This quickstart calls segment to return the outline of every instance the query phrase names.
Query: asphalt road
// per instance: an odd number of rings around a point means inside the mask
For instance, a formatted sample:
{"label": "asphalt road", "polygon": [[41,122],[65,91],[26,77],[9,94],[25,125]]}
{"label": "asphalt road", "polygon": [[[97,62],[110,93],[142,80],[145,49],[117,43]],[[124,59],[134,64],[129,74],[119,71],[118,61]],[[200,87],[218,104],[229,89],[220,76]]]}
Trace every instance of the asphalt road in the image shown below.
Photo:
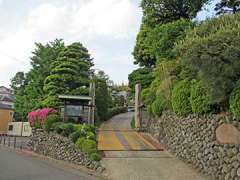
{"label": "asphalt road", "polygon": [[0,146],[0,180],[87,180],[100,179],[90,175],[86,172],[82,172],[79,170],[49,161],[50,160],[44,160],[38,157],[27,155],[23,153],[19,153],[5,147]]}

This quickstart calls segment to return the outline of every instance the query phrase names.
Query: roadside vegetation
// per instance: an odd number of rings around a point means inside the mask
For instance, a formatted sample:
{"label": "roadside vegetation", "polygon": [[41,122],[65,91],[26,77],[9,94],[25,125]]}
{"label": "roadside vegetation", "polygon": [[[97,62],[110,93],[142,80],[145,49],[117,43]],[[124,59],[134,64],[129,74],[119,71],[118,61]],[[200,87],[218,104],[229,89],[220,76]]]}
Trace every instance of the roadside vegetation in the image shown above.
{"label": "roadside vegetation", "polygon": [[[139,64],[140,68],[132,72],[129,76],[129,82],[133,94],[135,84],[140,83],[143,85],[142,98],[149,114],[156,116],[161,116],[163,110],[169,110],[173,111],[180,116],[184,116],[193,113],[199,114],[214,113],[232,113],[236,119],[240,119],[239,93],[240,65],[240,38],[239,34],[240,30],[240,23],[239,4],[235,1],[230,1],[236,3],[227,4],[222,1],[216,6],[217,14],[220,16],[200,22],[194,20],[198,11],[202,10],[202,6],[210,1],[169,1],[161,0],[157,1],[147,0],[142,0],[141,6],[143,10],[143,18],[141,27],[137,37],[136,44],[133,53],[135,60],[134,64]],[[178,4],[178,6],[169,6],[171,3]]]}

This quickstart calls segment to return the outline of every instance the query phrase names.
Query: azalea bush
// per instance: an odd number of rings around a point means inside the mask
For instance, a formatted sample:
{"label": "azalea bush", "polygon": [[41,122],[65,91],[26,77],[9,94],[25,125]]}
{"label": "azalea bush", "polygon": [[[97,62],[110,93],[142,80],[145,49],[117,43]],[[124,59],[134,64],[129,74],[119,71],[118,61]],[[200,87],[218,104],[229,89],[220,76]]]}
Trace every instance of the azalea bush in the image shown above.
{"label": "azalea bush", "polygon": [[42,108],[44,109],[40,109],[30,112],[27,117],[29,122],[32,127],[41,128],[44,126],[44,123],[47,118],[50,114],[55,114],[58,112],[55,109],[51,108]]}

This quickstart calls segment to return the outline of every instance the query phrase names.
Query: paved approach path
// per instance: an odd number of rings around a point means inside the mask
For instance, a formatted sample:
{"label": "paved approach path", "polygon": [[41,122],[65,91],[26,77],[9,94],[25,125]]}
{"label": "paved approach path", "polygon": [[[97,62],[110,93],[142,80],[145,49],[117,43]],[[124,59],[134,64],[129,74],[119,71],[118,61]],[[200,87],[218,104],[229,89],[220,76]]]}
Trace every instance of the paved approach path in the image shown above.
{"label": "paved approach path", "polygon": [[[131,130],[130,122],[134,113],[127,113],[116,116],[110,120],[103,124],[99,130],[99,134],[98,139],[100,141],[100,145],[98,147],[100,150],[106,148],[102,151],[105,156],[102,161],[103,164],[106,168],[106,174],[110,179],[117,180],[206,180],[207,178],[202,176],[193,169],[181,161],[176,158],[166,151],[161,149],[158,144],[156,144],[147,138],[143,140],[142,135],[135,132]],[[134,134],[131,140],[129,136],[123,133],[126,132]],[[114,143],[112,145],[106,143]],[[109,132],[109,135],[104,133]],[[119,136],[119,133],[124,134]]]}
{"label": "paved approach path", "polygon": [[44,159],[44,160],[39,157],[31,155],[28,155],[24,153],[17,152],[11,149],[1,146],[0,147],[0,180],[94,180],[99,178],[92,176],[86,172],[83,172],[72,167],[68,166],[48,160]]}

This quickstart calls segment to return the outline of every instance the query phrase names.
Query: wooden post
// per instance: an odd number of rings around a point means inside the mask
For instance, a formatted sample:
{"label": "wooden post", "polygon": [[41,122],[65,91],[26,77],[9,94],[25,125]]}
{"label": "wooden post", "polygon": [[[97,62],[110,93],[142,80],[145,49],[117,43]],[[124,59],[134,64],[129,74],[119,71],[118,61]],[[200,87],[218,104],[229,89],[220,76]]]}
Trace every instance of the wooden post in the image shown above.
{"label": "wooden post", "polygon": [[96,105],[95,101],[96,91],[96,86],[95,81],[93,81],[92,88],[93,93],[92,94],[92,119],[91,124],[94,125],[95,123],[95,103]]}
{"label": "wooden post", "polygon": [[[88,124],[91,124],[92,114],[92,102],[93,100],[90,102],[89,102],[88,106],[89,104],[88,115]],[[92,83],[93,85],[92,80],[92,76],[90,76],[90,83],[89,92],[89,96],[92,97]]]}
{"label": "wooden post", "polygon": [[142,126],[141,108],[141,101],[140,97],[141,91],[141,86],[140,84],[136,84],[135,89],[135,128],[139,131],[141,130]]}

